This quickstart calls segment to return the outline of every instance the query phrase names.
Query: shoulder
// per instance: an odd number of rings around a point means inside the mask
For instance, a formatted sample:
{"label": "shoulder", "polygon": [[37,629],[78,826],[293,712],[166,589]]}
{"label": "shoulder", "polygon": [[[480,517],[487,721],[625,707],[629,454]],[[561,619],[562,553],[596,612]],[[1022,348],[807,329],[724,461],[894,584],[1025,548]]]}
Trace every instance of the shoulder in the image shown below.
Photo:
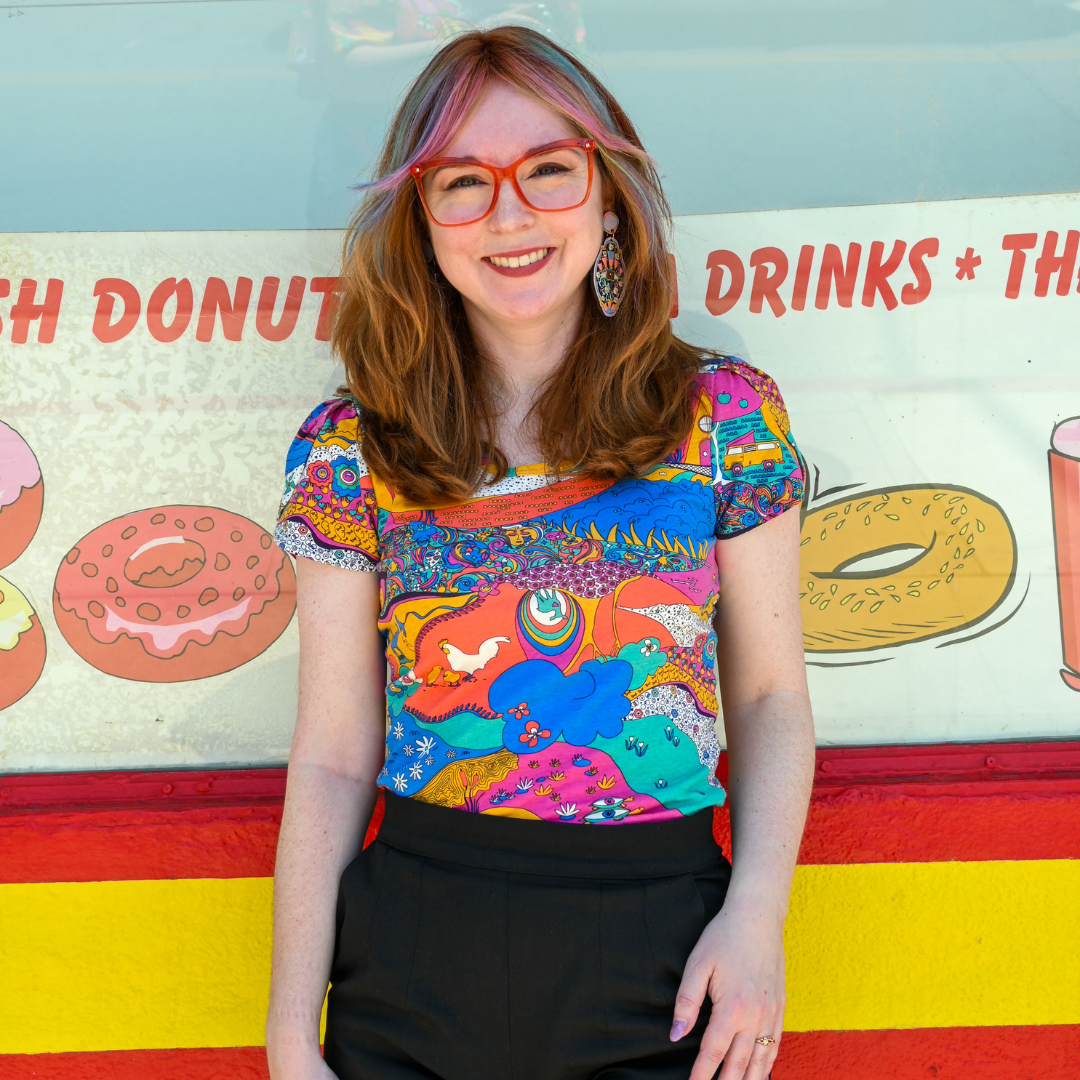
{"label": "shoulder", "polygon": [[[336,448],[340,454],[351,450],[355,452],[361,440],[360,415],[356,403],[350,398],[334,398],[316,406],[301,425],[290,447],[287,458],[286,471],[290,472],[314,457],[328,458],[332,456],[331,449]],[[323,451],[315,455],[317,447]]]}
{"label": "shoulder", "polygon": [[780,391],[776,383],[767,373],[735,356],[724,356],[705,359],[699,368],[696,380],[720,406],[734,402],[739,413],[756,411],[763,406],[775,415],[779,423],[787,425],[787,411]]}

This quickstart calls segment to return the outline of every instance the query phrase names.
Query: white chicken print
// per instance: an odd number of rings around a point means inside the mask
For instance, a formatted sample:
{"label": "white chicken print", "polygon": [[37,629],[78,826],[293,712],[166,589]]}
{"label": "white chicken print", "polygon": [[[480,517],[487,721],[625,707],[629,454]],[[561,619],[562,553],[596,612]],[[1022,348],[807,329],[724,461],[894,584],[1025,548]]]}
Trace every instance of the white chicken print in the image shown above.
{"label": "white chicken print", "polygon": [[448,668],[452,671],[471,676],[477,671],[482,669],[492,659],[497,655],[500,643],[509,643],[509,637],[492,637],[483,641],[475,654],[467,654],[446,639],[442,639],[439,643],[439,648],[447,655]]}

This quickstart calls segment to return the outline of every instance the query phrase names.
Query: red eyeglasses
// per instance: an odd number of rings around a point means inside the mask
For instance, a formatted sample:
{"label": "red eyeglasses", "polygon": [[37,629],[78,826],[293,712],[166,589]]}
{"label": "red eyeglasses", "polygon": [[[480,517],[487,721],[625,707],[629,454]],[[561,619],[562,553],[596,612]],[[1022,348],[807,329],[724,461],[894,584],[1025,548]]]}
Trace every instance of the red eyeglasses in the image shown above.
{"label": "red eyeglasses", "polygon": [[494,210],[502,180],[509,180],[522,201],[535,211],[552,212],[576,209],[588,200],[593,179],[593,156],[596,142],[588,138],[562,140],[537,148],[510,165],[502,167],[464,159],[444,158],[418,164],[410,169],[426,213],[436,225],[451,227],[472,224],[488,216]]}

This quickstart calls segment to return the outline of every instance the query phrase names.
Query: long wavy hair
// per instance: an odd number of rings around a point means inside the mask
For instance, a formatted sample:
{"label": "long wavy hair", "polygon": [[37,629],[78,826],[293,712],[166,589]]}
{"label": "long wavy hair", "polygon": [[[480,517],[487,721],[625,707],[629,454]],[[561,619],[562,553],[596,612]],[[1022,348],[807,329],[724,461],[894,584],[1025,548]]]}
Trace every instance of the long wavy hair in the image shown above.
{"label": "long wavy hair", "polygon": [[461,297],[426,257],[427,224],[409,167],[438,155],[451,140],[487,84],[499,79],[548,105],[598,145],[598,172],[620,221],[618,237],[624,254],[627,288],[617,317],[605,317],[597,303],[586,303],[576,339],[540,391],[529,416],[546,461],[558,470],[565,462],[596,479],[620,479],[641,474],[668,456],[686,437],[694,415],[687,384],[703,353],[675,336],[669,324],[675,286],[667,246],[671,215],[655,168],[630,121],[613,97],[581,63],[542,35],[522,27],[510,26],[460,35],[441,48],[408,90],[391,126],[374,175],[347,233],[332,344],[346,370],[348,392],[361,408],[364,458],[373,472],[417,505],[438,506],[471,498],[485,479],[502,479],[508,460],[496,443],[495,375],[468,328]]}

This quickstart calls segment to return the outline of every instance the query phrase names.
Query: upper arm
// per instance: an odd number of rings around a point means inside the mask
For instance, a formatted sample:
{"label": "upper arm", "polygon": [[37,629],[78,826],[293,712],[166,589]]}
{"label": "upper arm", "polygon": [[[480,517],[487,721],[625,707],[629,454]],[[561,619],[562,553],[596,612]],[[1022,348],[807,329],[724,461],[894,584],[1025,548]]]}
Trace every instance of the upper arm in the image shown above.
{"label": "upper arm", "polygon": [[713,465],[716,493],[715,555],[719,572],[720,596],[716,617],[718,672],[723,703],[726,712],[780,690],[807,693],[798,594],[800,505],[803,494],[803,472],[783,398],[773,379],[740,360],[728,359],[706,378],[713,409]]}
{"label": "upper arm", "polygon": [[715,619],[718,675],[725,713],[776,692],[789,691],[805,695],[807,690],[798,593],[799,569],[799,515],[797,508],[740,535],[717,542],[715,548],[720,580],[720,598]]}
{"label": "upper arm", "polygon": [[373,485],[360,450],[360,424],[354,405],[338,399],[318,406],[302,425],[288,452],[285,487],[274,538],[280,547],[297,559],[297,610],[300,636],[299,707],[291,759],[324,765],[358,778],[374,779],[382,765],[385,704],[385,664],[383,642],[378,627],[380,606],[377,510]]}
{"label": "upper arm", "polygon": [[386,669],[382,637],[378,630],[379,578],[375,573],[358,572],[303,558],[297,559],[297,608],[300,638],[299,675],[299,706],[291,760],[323,765],[351,776],[373,781],[383,764]]}

